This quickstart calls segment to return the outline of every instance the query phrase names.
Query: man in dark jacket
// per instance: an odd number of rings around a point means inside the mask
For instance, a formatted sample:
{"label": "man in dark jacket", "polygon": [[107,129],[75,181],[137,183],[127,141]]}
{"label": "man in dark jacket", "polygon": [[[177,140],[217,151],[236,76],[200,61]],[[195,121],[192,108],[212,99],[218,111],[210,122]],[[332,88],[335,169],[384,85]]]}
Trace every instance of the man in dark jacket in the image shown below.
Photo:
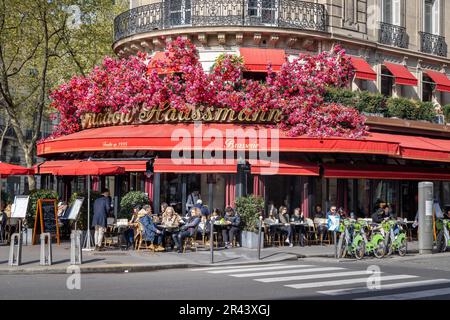
{"label": "man in dark jacket", "polygon": [[103,188],[101,197],[95,200],[94,205],[94,214],[92,224],[95,228],[94,240],[95,244],[95,250],[101,250],[103,240],[103,236],[106,230],[107,224],[107,218],[109,214],[111,207],[111,202],[109,196],[109,190]]}
{"label": "man in dark jacket", "polygon": [[240,224],[241,222],[239,214],[236,214],[232,207],[227,207],[225,211],[225,216],[226,226],[222,231],[223,241],[224,239],[225,244],[225,248],[229,248],[233,247],[231,242],[236,235],[240,232]]}
{"label": "man in dark jacket", "polygon": [[196,232],[197,227],[199,224],[201,220],[201,210],[198,208],[194,208],[194,210],[190,210],[193,212],[189,218],[189,219],[186,224],[182,226],[179,232],[175,233],[172,234],[172,238],[174,242],[178,249],[178,253],[182,253],[182,249],[184,240],[187,237],[192,237],[197,235]]}

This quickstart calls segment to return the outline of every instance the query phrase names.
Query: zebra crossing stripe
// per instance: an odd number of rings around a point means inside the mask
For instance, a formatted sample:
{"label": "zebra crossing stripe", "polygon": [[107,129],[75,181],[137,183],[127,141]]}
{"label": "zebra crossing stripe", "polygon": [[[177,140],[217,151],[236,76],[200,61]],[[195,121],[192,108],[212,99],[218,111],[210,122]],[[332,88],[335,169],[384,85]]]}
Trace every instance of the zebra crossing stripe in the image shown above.
{"label": "zebra crossing stripe", "polygon": [[309,273],[319,272],[330,271],[345,270],[345,268],[337,267],[326,267],[322,268],[311,268],[296,270],[279,270],[268,272],[249,273],[237,274],[233,274],[229,276],[236,277],[253,277],[264,276],[275,275],[288,274]]}
{"label": "zebra crossing stripe", "polygon": [[325,273],[317,274],[313,274],[298,276],[280,277],[270,278],[255,279],[255,281],[267,283],[279,282],[294,281],[314,279],[335,278],[339,277],[348,276],[366,275],[369,273],[366,271],[349,271],[347,272]]}
{"label": "zebra crossing stripe", "polygon": [[[260,267],[263,265],[261,264],[256,264],[254,265],[242,265],[234,266],[212,267],[200,268],[190,269],[190,271],[204,271],[221,270],[234,269],[245,268],[256,267]],[[271,266],[281,266],[285,264],[265,264],[264,266],[270,267]]]}
{"label": "zebra crossing stripe", "polygon": [[398,294],[384,295],[377,296],[365,298],[360,298],[355,300],[405,300],[418,299],[446,295],[450,295],[450,288],[448,287],[446,288],[429,290],[410,292],[402,293]]}
{"label": "zebra crossing stripe", "polygon": [[[366,277],[364,278],[360,278],[341,280],[332,281],[316,282],[305,283],[299,284],[294,284],[286,285],[284,286],[296,289],[312,288],[332,286],[349,285],[359,283],[366,283],[371,278]],[[405,279],[417,278],[419,276],[409,275],[395,275],[391,276],[380,277],[380,281],[396,280]]]}
{"label": "zebra crossing stripe", "polygon": [[231,273],[240,272],[261,271],[269,270],[284,269],[289,269],[298,268],[298,266],[297,265],[293,265],[285,266],[287,265],[281,266],[273,266],[271,267],[261,266],[257,268],[246,268],[227,270],[222,270],[208,271],[208,273],[217,274]]}
{"label": "zebra crossing stripe", "polygon": [[435,279],[431,280],[415,281],[409,282],[397,283],[381,285],[380,289],[369,289],[364,287],[358,288],[342,289],[322,291],[318,291],[318,293],[326,295],[336,296],[341,295],[359,294],[370,293],[377,293],[384,290],[396,289],[412,287],[416,287],[430,285],[442,284],[450,282],[450,280],[444,279]]}

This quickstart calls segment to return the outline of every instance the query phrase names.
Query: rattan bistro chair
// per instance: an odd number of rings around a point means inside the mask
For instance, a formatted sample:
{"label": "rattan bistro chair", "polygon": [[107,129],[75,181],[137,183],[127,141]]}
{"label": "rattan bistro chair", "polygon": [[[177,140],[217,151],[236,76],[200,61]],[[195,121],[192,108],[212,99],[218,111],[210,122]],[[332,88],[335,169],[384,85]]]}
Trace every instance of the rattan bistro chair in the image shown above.
{"label": "rattan bistro chair", "polygon": [[198,230],[198,226],[196,226],[194,230],[193,236],[189,236],[184,239],[184,243],[182,244],[181,244],[183,248],[183,253],[185,253],[187,245],[189,242],[191,251],[192,251],[193,247],[197,253],[197,244],[196,239]]}
{"label": "rattan bistro chair", "polygon": [[319,242],[318,235],[315,224],[314,223],[312,219],[308,218],[306,218],[305,221],[307,224],[306,237],[307,245],[316,244],[320,243]]}
{"label": "rattan bistro chair", "polygon": [[148,241],[145,240],[143,236],[143,232],[144,228],[142,224],[139,221],[135,229],[135,237],[134,235],[135,247],[136,251],[140,251],[141,249],[142,248],[146,250],[151,250],[149,251],[155,252],[155,249],[152,243],[149,245],[148,246]]}

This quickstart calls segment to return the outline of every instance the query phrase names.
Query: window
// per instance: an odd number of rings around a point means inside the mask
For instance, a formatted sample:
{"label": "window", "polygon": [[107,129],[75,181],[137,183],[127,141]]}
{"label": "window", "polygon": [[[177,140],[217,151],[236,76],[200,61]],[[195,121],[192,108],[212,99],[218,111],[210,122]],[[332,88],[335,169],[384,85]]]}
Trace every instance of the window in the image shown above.
{"label": "window", "polygon": [[259,18],[262,24],[272,25],[276,24],[278,16],[278,0],[248,0],[248,15],[251,17],[255,17]]}
{"label": "window", "polygon": [[440,30],[439,26],[440,22],[440,9],[439,11],[440,4],[440,0],[425,0],[424,15],[424,31],[428,33],[435,34],[440,34]]}
{"label": "window", "polygon": [[388,23],[394,25],[401,26],[401,0],[384,0],[383,11],[383,22]]}
{"label": "window", "polygon": [[191,23],[191,0],[170,0],[169,4],[170,22],[172,26],[187,25]]}
{"label": "window", "polygon": [[394,79],[391,73],[383,66],[382,68],[381,81],[381,93],[386,96],[388,97],[392,96],[393,90]]}
{"label": "window", "polygon": [[423,86],[422,101],[427,102],[428,102],[432,101],[433,95],[433,90],[434,84],[430,78],[424,75],[423,78]]}

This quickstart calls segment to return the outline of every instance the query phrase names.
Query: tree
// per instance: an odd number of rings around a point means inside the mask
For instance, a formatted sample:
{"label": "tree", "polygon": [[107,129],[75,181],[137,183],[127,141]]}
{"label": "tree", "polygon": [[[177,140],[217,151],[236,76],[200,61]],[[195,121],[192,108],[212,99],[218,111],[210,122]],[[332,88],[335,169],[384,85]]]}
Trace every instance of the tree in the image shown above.
{"label": "tree", "polygon": [[[51,88],[66,81],[75,74],[84,74],[97,63],[106,54],[110,54],[114,16],[126,8],[125,1],[97,0],[93,1],[83,0],[76,1],[60,0],[0,0],[0,108],[6,111],[20,146],[24,150],[26,166],[31,167],[34,159],[36,142],[40,139],[42,121],[50,115],[48,93]],[[31,175],[28,179],[30,190],[35,188],[35,178]]]}

